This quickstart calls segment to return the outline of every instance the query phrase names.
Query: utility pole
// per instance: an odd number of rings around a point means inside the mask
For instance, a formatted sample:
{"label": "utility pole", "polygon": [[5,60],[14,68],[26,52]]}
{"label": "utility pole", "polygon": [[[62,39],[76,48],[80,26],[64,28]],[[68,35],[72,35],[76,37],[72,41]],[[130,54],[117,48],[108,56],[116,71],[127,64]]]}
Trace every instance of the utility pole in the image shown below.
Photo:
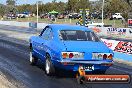
{"label": "utility pole", "polygon": [[86,14],[85,8],[83,8],[82,15],[82,19],[83,23],[82,21],[83,25],[84,26],[85,26]]}
{"label": "utility pole", "polygon": [[104,6],[104,0],[103,0],[102,7],[102,23],[104,23],[103,20],[104,15],[103,17],[104,14],[104,10],[103,12]]}
{"label": "utility pole", "polygon": [[38,27],[38,0],[37,2],[37,29]]}

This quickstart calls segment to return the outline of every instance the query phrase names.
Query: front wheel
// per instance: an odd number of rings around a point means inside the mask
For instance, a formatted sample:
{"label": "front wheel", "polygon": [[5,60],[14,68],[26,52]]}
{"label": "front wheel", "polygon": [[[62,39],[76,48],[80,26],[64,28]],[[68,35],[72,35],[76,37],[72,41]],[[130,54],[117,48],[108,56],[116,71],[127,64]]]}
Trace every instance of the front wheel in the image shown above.
{"label": "front wheel", "polygon": [[30,51],[30,64],[32,65],[36,65],[38,61],[38,59],[33,56],[32,53],[32,48]]}
{"label": "front wheel", "polygon": [[47,53],[46,57],[45,66],[45,72],[47,76],[50,76],[54,74],[55,73],[55,69],[51,61],[51,59],[49,55]]}

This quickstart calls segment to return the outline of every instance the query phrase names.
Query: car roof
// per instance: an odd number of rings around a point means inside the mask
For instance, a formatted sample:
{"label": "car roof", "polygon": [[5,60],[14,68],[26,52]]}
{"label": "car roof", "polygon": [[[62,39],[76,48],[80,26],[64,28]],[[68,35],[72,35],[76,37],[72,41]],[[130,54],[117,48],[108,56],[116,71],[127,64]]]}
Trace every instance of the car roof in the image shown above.
{"label": "car roof", "polygon": [[87,27],[77,25],[73,25],[63,24],[49,24],[48,26],[52,28],[52,30],[56,31],[55,30],[57,31],[60,30],[78,30],[89,31],[93,31]]}

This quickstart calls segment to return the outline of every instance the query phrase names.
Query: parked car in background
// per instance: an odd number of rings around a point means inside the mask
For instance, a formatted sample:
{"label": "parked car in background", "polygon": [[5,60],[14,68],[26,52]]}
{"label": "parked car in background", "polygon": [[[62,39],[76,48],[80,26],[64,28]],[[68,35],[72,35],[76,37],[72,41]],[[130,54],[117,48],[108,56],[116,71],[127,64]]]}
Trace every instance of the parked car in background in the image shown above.
{"label": "parked car in background", "polygon": [[42,19],[50,17],[49,16],[47,13],[45,14],[41,14],[40,17]]}
{"label": "parked car in background", "polygon": [[6,18],[9,19],[16,19],[16,15],[14,14],[7,14]]}
{"label": "parked car in background", "polygon": [[[102,19],[102,14],[101,13],[97,15],[99,16],[96,18],[101,19]],[[105,15],[104,13],[103,18],[106,19],[108,15],[106,13]]]}
{"label": "parked car in background", "polygon": [[113,61],[113,51],[108,48],[100,39],[94,32],[86,27],[82,26],[67,25],[61,24],[49,24],[51,25],[47,25],[40,34],[41,35],[36,36],[32,36],[29,41],[30,41],[30,62],[33,66],[34,65],[38,62],[38,59],[44,63],[45,65],[45,72],[47,75],[51,75],[55,73],[57,68],[61,70],[63,69],[69,71],[77,72],[79,68],[80,67],[86,71],[87,72],[93,72],[102,73],[104,74],[107,69],[112,65]]}
{"label": "parked car in background", "polygon": [[41,14],[40,17],[42,19],[44,19],[45,18],[45,14]]}
{"label": "parked car in background", "polygon": [[20,18],[24,18],[29,17],[34,15],[29,12],[23,12],[21,13],[17,13],[17,17]]}
{"label": "parked car in background", "polygon": [[109,20],[113,20],[113,17],[111,16],[110,15]]}
{"label": "parked car in background", "polygon": [[66,17],[62,14],[60,14],[56,17],[59,19],[64,19]]}
{"label": "parked car in background", "polygon": [[112,15],[112,18],[115,19],[122,19],[123,17],[122,18],[121,13],[114,13],[116,14]]}
{"label": "parked car in background", "polygon": [[78,19],[82,16],[80,14],[76,13],[70,13],[68,17],[70,18],[68,19]]}
{"label": "parked car in background", "polygon": [[26,18],[26,15],[24,14],[17,14],[17,17],[20,18]]}
{"label": "parked car in background", "polygon": [[95,19],[98,18],[98,14],[96,13],[92,13],[91,16],[91,18]]}

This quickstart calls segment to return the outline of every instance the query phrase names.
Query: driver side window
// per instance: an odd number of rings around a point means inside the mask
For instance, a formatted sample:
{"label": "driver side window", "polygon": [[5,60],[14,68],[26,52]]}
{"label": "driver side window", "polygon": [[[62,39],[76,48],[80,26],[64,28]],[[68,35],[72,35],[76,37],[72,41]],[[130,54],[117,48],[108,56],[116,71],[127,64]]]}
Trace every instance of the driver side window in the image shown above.
{"label": "driver side window", "polygon": [[46,40],[48,40],[52,39],[53,35],[52,30],[50,27],[46,27],[42,33],[41,32],[41,37]]}

